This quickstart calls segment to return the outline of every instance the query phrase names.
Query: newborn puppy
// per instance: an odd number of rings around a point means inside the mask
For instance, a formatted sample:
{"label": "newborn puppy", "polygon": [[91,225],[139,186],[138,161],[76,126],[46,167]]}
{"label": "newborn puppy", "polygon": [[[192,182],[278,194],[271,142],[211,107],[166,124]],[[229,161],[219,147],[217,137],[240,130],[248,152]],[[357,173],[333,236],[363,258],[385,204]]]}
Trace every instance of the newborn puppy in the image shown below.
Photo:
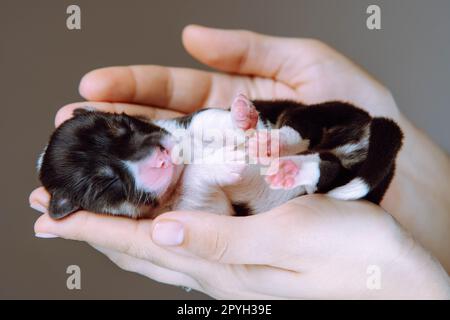
{"label": "newborn puppy", "polygon": [[[364,111],[346,103],[332,102],[311,106],[289,101],[251,101],[239,94],[228,109],[203,109],[190,115],[174,119],[154,121],[121,114],[113,114],[79,109],[74,112],[74,116],[56,129],[38,163],[41,182],[51,195],[49,213],[56,220],[80,209],[101,213],[123,215],[131,217],[152,217],[168,210],[200,210],[228,215],[247,215],[266,211],[302,194],[315,192],[324,193],[338,199],[350,200],[363,198],[376,203],[380,202],[394,174],[395,158],[401,145],[402,133],[393,121],[382,118],[372,118]],[[233,131],[232,143],[225,143],[220,134]],[[269,165],[267,176],[261,175],[264,165]],[[188,145],[179,141],[189,136]],[[186,157],[189,148],[197,152]]]}
{"label": "newborn puppy", "polygon": [[[202,209],[222,214],[232,214],[234,209],[224,193],[218,189],[239,180],[246,163],[224,164],[221,151],[205,156],[206,152],[199,152],[201,159],[209,163],[185,165],[183,161],[175,164],[171,156],[175,144],[174,132],[179,131],[187,137],[194,131],[211,146],[209,134],[242,127],[242,119],[238,119],[237,113],[221,109],[204,109],[193,114],[175,119],[155,121],[139,117],[132,117],[125,114],[114,114],[82,109],[76,109],[72,117],[59,126],[53,133],[47,146],[38,161],[39,179],[50,194],[49,213],[55,220],[81,209],[95,212],[135,217],[152,217],[162,212],[175,208],[198,210]],[[254,128],[258,120],[257,112],[251,107],[251,113],[244,114],[244,119],[248,114],[252,117],[250,125]],[[243,99],[236,99],[234,106],[239,108],[243,104]],[[201,142],[199,147],[196,142],[196,147],[205,149]],[[196,162],[196,159],[189,159],[189,163]],[[246,99],[244,107],[248,107]]]}

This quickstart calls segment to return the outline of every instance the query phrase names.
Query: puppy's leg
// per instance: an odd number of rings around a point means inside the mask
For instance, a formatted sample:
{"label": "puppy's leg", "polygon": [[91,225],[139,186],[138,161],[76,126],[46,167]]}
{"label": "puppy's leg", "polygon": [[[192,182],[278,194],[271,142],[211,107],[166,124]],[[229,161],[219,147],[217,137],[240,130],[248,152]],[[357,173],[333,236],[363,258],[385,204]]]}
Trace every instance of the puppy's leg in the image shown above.
{"label": "puppy's leg", "polygon": [[202,163],[204,172],[200,175],[205,184],[223,187],[237,184],[242,180],[242,176],[246,167],[247,167],[245,149],[239,148],[235,148],[232,144],[216,150],[211,154],[203,158]]}
{"label": "puppy's leg", "polygon": [[375,203],[379,203],[388,187],[394,173],[396,157],[402,145],[403,134],[400,128],[394,121],[384,118],[374,118],[371,123],[370,128],[369,146],[366,157],[360,166],[353,179],[345,184],[338,187],[332,190],[327,194],[334,198],[344,200],[353,200],[363,198]]}
{"label": "puppy's leg", "polygon": [[299,186],[305,186],[307,193],[324,192],[328,190],[335,185],[346,170],[341,164],[338,158],[327,152],[321,152],[287,157],[283,157],[277,160],[274,160],[269,169],[266,181],[272,189],[284,189],[286,190],[295,188]]}
{"label": "puppy's leg", "polygon": [[265,164],[266,158],[275,158],[295,155],[307,150],[309,143],[309,141],[302,138],[298,132],[289,126],[284,126],[279,129],[264,130],[266,129],[256,131],[254,135],[250,137],[248,143],[250,159],[254,160],[258,163]]}
{"label": "puppy's leg", "polygon": [[383,197],[389,186],[389,185],[393,178],[395,171],[395,165],[393,165],[386,177],[372,190],[364,197],[364,199],[374,203],[379,204],[383,198]]}
{"label": "puppy's leg", "polygon": [[239,94],[234,100],[231,106],[231,110],[230,110],[232,121],[236,129],[240,129],[245,131],[251,129],[255,129],[257,126],[259,118],[258,113],[255,107],[251,101],[243,94]]}
{"label": "puppy's leg", "polygon": [[175,210],[204,211],[224,215],[234,215],[234,210],[228,198],[221,188],[215,184],[211,183],[209,173],[203,166],[199,167],[193,165],[186,168],[184,183],[179,201],[175,204],[174,209]]}

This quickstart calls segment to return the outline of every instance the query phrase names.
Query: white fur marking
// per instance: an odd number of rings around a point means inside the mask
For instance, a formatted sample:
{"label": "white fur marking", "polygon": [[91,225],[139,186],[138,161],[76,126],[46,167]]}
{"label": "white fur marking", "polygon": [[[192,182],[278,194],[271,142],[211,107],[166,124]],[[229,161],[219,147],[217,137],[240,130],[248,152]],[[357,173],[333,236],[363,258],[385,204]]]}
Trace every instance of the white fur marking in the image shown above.
{"label": "white fur marking", "polygon": [[355,178],[343,186],[338,187],[332,190],[327,193],[330,197],[341,200],[354,200],[359,199],[367,195],[370,189],[366,182],[361,178]]}
{"label": "white fur marking", "polygon": [[307,139],[304,140],[298,132],[292,128],[288,126],[284,126],[279,129],[280,131],[280,145],[284,148],[281,150],[283,156],[291,155],[299,153],[308,149],[309,144],[309,140]]}
{"label": "white fur marking", "polygon": [[113,215],[122,215],[126,214],[126,215],[134,217],[138,217],[139,215],[139,211],[136,207],[136,206],[128,202],[123,202],[123,203],[116,207],[109,207],[105,208],[105,211]]}
{"label": "white fur marking", "polygon": [[155,190],[150,190],[139,178],[138,169],[138,165],[136,162],[128,161],[123,161],[124,164],[131,174],[134,180],[136,190],[143,190],[147,192],[151,192]]}
{"label": "white fur marking", "polygon": [[307,190],[306,188],[307,193],[311,193],[315,192],[317,184],[320,178],[320,170],[319,166],[320,160],[319,155],[315,154],[313,155],[301,156],[302,158],[299,174],[297,176],[295,185],[299,185],[308,186]]}
{"label": "white fur marking", "polygon": [[364,127],[364,132],[360,140],[356,143],[350,143],[336,147],[332,152],[339,158],[341,162],[344,167],[348,168],[359,162],[363,161],[366,157],[369,143],[369,134],[370,130],[368,126]]}
{"label": "white fur marking", "polygon": [[345,154],[351,153],[363,147],[363,144],[359,143],[352,143],[343,145],[336,148],[335,151],[336,153]]}
{"label": "white fur marking", "polygon": [[37,161],[36,168],[37,166],[37,171],[39,172],[41,168],[43,160],[43,158],[45,154],[47,149],[47,144],[44,149],[39,156]]}

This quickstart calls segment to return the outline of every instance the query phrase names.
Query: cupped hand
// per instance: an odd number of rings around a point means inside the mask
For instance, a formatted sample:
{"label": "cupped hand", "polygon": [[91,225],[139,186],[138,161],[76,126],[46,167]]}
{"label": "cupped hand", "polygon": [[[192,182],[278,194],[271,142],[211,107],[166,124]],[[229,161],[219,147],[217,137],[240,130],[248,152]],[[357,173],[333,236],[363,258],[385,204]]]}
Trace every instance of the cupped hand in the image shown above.
{"label": "cupped hand", "polygon": [[[104,68],[88,73],[80,82],[80,94],[90,102],[76,103],[63,107],[56,116],[56,125],[70,117],[73,109],[87,105],[102,110],[146,115],[155,118],[163,118],[191,112],[203,106],[227,106],[234,95],[242,91],[254,99],[293,99],[311,103],[335,99],[350,101],[376,115],[386,116],[398,120],[405,132],[406,140],[398,162],[397,174],[382,204],[417,240],[435,255],[446,267],[450,267],[450,258],[447,246],[449,242],[448,228],[450,224],[448,188],[444,188],[450,175],[450,167],[446,155],[406,121],[399,112],[390,92],[356,65],[326,45],[316,40],[269,37],[246,31],[230,31],[191,26],[183,31],[183,43],[190,54],[205,64],[224,73],[155,66],[137,66]],[[80,212],[64,221],[52,222],[45,214],[36,223],[35,232],[49,232],[67,238],[88,241],[124,268],[144,274],[154,279],[167,283],[184,285],[202,290],[204,284],[194,274],[178,268],[181,258],[177,252],[170,252],[149,241],[145,250],[134,245],[135,241],[131,230],[139,229],[143,240],[148,240],[152,225],[151,221],[132,221],[125,219],[100,216],[85,212]],[[39,188],[30,195],[31,204],[44,212],[48,195],[43,188]],[[191,262],[191,269],[196,269],[198,264],[210,265],[208,259],[199,259],[195,257],[181,257]],[[262,241],[266,234],[275,233],[270,223],[260,230],[259,237]],[[245,219],[263,221],[260,217],[238,218],[217,217],[217,219],[235,219],[234,228]],[[337,287],[344,288],[346,284],[323,272]],[[345,243],[350,247],[341,247],[342,252],[352,251],[352,243]],[[321,247],[316,245],[317,255],[321,255]],[[322,205],[318,198],[314,198],[317,206]],[[100,235],[97,230],[111,230]],[[122,242],[121,247],[116,246],[116,239]],[[258,255],[264,255],[265,251],[262,247]],[[309,207],[316,211],[311,203]],[[429,170],[436,167],[440,170]]]}
{"label": "cupped hand", "polygon": [[[331,100],[343,100],[352,102],[376,115],[383,115],[393,118],[398,118],[399,114],[394,101],[388,90],[373,78],[345,57],[318,40],[272,37],[245,31],[233,31],[213,29],[196,26],[187,26],[183,33],[183,44],[190,54],[204,64],[222,72],[209,72],[183,68],[174,68],[151,65],[141,66],[109,67],[92,71],[82,78],[79,89],[81,95],[88,100],[102,103],[92,103],[92,106],[113,111],[125,111],[131,113],[147,113],[151,116],[155,116],[153,109],[148,107],[167,109],[182,113],[189,113],[205,106],[226,107],[237,93],[243,92],[253,99],[292,99],[310,103],[315,103]],[[56,118],[57,125],[68,118],[75,107],[87,105],[85,102],[69,105],[61,109]],[[160,109],[156,116],[167,116]],[[137,105],[132,108],[129,104]]]}
{"label": "cupped hand", "polygon": [[191,287],[216,298],[237,299],[299,299],[384,298],[450,298],[449,283],[445,271],[416,243],[397,225],[393,218],[379,207],[365,202],[348,202],[333,200],[323,196],[315,195],[298,198],[267,213],[248,217],[236,217],[222,216],[201,212],[169,212],[158,217],[153,221],[100,216],[81,212],[57,222],[46,215],[41,216],[35,226],[36,231],[65,238],[88,242],[106,255],[121,268],[142,274],[156,280],[172,284]]}
{"label": "cupped hand", "polygon": [[[239,92],[245,93],[252,99],[293,99],[309,104],[332,100],[342,100],[351,102],[375,115],[397,119],[402,125],[405,121],[401,116],[390,92],[367,73],[341,54],[318,40],[273,37],[246,31],[234,31],[213,29],[196,26],[187,26],[183,33],[183,44],[190,54],[204,64],[222,72],[210,72],[191,69],[156,66],[136,66],[112,67],[95,70],[85,75],[81,81],[79,88],[80,94],[90,102],[71,103],[58,111],[55,122],[56,126],[71,116],[74,108],[88,106],[104,111],[125,112],[132,115],[144,115],[154,118],[165,118],[192,112],[202,107],[227,107]],[[398,208],[396,199],[398,187],[393,187],[394,196],[388,198],[384,204],[387,209]]]}

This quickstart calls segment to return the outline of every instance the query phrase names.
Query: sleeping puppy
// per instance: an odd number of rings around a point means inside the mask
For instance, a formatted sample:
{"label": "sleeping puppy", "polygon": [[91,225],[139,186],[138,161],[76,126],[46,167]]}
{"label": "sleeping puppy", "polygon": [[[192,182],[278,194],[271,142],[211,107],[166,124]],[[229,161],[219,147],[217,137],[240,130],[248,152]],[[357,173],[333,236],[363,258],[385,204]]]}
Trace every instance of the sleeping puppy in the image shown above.
{"label": "sleeping puppy", "polygon": [[81,209],[101,213],[134,217],[152,217],[170,210],[199,210],[228,215],[246,215],[264,212],[304,193],[325,193],[335,198],[345,200],[366,199],[375,203],[380,202],[394,174],[395,159],[402,142],[402,132],[392,120],[371,117],[367,112],[343,102],[330,102],[308,106],[293,101],[251,101],[243,95],[238,95],[229,109],[204,109],[180,118],[154,121],[140,117],[77,109],[74,116],[56,129],[38,162],[40,180],[51,196],[49,212],[53,218],[59,219]]}

